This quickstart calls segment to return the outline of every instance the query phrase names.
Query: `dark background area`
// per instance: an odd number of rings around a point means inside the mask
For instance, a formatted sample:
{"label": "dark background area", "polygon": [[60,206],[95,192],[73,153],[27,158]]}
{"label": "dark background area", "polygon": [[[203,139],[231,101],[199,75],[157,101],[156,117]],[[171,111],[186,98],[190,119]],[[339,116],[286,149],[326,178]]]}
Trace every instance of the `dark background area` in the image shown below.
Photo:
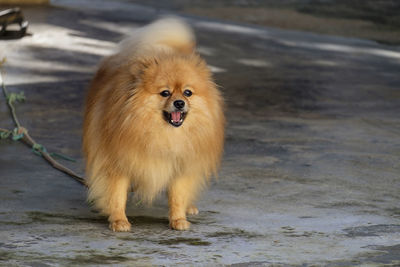
{"label": "dark background area", "polygon": [[392,0],[385,0],[381,1],[371,0],[286,0],[279,1],[273,0],[196,0],[192,1],[180,0],[163,1],[151,0],[147,1],[139,0],[123,0],[130,2],[199,16],[222,19],[230,21],[289,29],[350,37],[364,38],[387,44],[400,45],[400,1]]}

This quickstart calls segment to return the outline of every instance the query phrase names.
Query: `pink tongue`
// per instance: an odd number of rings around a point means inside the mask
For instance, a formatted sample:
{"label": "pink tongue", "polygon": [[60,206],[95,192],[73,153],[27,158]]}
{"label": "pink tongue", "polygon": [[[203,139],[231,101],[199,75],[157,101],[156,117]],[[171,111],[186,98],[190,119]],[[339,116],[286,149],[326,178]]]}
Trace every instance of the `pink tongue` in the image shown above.
{"label": "pink tongue", "polygon": [[172,112],[171,115],[172,120],[175,122],[179,122],[181,118],[181,113],[179,112]]}

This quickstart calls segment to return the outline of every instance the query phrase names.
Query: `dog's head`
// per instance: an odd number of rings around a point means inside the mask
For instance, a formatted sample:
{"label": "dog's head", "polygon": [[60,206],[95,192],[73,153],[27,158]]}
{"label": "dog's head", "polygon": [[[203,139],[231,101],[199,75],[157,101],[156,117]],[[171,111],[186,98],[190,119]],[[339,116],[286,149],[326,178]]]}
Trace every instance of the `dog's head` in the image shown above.
{"label": "dog's head", "polygon": [[138,89],[137,93],[143,97],[142,104],[148,106],[148,111],[152,110],[158,117],[162,119],[162,123],[167,123],[168,126],[179,127],[185,124],[189,120],[193,123],[204,121],[203,117],[208,117],[209,111],[216,108],[209,106],[219,101],[218,91],[212,81],[210,72],[204,61],[198,55],[184,55],[180,56],[168,54],[145,59],[140,61],[140,64],[136,64],[133,68],[137,81]]}
{"label": "dog's head", "polygon": [[177,127],[181,126],[186,117],[187,114],[190,108],[189,99],[193,94],[193,90],[190,86],[185,86],[183,91],[178,89],[176,90],[172,90],[168,87],[165,88],[165,90],[161,91],[160,94],[163,98],[166,98],[165,104],[163,112],[164,119],[173,126]]}

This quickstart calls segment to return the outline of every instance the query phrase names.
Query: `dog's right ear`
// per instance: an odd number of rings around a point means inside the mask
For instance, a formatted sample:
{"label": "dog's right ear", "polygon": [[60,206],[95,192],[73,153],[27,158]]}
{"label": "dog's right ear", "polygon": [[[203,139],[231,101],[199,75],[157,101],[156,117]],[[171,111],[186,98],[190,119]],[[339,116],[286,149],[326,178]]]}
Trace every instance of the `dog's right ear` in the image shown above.
{"label": "dog's right ear", "polygon": [[147,71],[151,71],[152,68],[153,70],[153,66],[157,66],[159,63],[158,59],[155,57],[144,57],[142,58],[138,58],[134,64],[132,65],[130,70],[131,74],[138,78],[139,78]]}

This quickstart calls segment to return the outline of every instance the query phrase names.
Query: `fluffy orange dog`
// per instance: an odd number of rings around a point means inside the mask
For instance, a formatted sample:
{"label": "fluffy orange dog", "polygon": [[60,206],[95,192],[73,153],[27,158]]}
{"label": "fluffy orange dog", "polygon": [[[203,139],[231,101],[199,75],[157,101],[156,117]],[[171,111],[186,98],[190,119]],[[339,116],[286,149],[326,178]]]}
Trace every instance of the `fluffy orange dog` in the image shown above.
{"label": "fluffy orange dog", "polygon": [[149,203],[163,190],[168,190],[169,215],[170,227],[177,230],[189,229],[190,224],[186,219],[186,214],[197,214],[199,210],[193,205],[196,197],[211,175],[216,173],[223,148],[224,130],[223,99],[212,79],[210,71],[205,62],[195,52],[194,36],[190,28],[179,19],[167,18],[155,22],[136,31],[132,37],[122,42],[118,52],[104,59],[92,82],[86,101],[83,141],[89,190],[88,199],[104,214],[108,216],[109,226],[113,231],[130,231],[131,225],[127,219],[125,212],[128,191],[133,188],[135,195],[145,202]]}

